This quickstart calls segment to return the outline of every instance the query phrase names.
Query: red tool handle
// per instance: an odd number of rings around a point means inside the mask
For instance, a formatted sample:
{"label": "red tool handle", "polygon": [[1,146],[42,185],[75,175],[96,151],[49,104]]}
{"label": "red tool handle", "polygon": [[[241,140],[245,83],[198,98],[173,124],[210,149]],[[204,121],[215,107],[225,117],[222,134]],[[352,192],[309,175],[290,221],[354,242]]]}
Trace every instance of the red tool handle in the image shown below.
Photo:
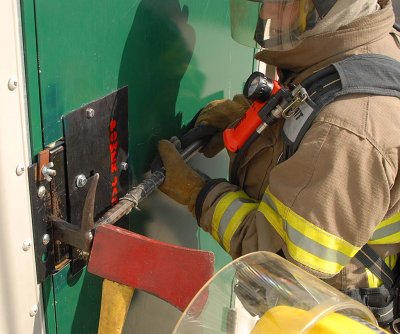
{"label": "red tool handle", "polygon": [[[268,102],[268,100],[261,102],[256,100],[252,104],[235,127],[230,129],[226,129],[223,133],[223,138],[225,146],[229,151],[234,152],[240,149],[263,122],[259,116],[259,112]],[[274,87],[271,93],[271,96],[275,95],[276,93],[280,91],[281,87],[278,82],[274,80]]]}

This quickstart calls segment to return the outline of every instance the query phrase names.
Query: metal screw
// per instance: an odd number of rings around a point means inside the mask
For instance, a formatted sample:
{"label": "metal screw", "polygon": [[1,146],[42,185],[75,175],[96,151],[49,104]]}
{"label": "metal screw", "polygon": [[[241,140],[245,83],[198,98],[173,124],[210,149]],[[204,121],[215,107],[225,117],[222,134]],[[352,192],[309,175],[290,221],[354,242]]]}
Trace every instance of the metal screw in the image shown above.
{"label": "metal screw", "polygon": [[85,175],[81,174],[76,177],[76,186],[79,188],[81,188],[85,186],[87,182],[87,177],[86,179]]}
{"label": "metal screw", "polygon": [[23,241],[22,248],[24,251],[28,251],[31,247],[32,245],[32,241],[28,239],[27,239]]}
{"label": "metal screw", "polygon": [[9,90],[13,91],[17,88],[18,84],[17,78],[15,76],[11,76],[8,82],[8,86]]}
{"label": "metal screw", "polygon": [[48,234],[44,234],[42,238],[42,242],[44,246],[45,245],[49,244],[50,240],[50,235]]}
{"label": "metal screw", "polygon": [[30,311],[29,310],[29,315],[32,317],[36,316],[36,315],[38,312],[38,306],[36,305],[32,305]]}
{"label": "metal screw", "polygon": [[128,170],[128,166],[129,167],[127,162],[122,162],[120,165],[121,170],[125,170],[124,171]]}
{"label": "metal screw", "polygon": [[91,108],[86,108],[86,115],[88,119],[90,119],[94,117],[95,115],[95,110]]}
{"label": "metal screw", "polygon": [[38,193],[37,194],[39,198],[43,198],[45,195],[47,191],[45,187],[44,186],[40,186],[38,189]]}
{"label": "metal screw", "polygon": [[24,165],[20,163],[21,164],[18,164],[16,168],[16,172],[17,176],[21,176],[24,172],[25,171],[25,167]]}
{"label": "metal screw", "polygon": [[54,164],[53,162],[49,162],[49,163],[43,166],[41,170],[42,173],[45,179],[49,182],[51,181],[54,176],[56,176],[56,170],[52,169],[53,166],[54,168]]}

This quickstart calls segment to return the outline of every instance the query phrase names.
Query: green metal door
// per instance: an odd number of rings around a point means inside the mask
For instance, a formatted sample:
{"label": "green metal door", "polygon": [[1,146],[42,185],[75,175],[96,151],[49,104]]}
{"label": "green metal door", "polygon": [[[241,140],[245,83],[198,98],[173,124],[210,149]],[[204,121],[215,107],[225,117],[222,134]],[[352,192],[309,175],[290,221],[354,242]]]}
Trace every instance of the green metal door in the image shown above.
{"label": "green metal door", "polygon": [[[181,134],[184,127],[205,103],[215,99],[228,98],[241,91],[243,83],[253,68],[253,50],[240,46],[231,40],[229,26],[229,0],[210,1],[188,0],[68,0],[21,0],[23,15],[26,65],[32,149],[32,155],[36,156],[43,147],[62,137],[62,116],[125,85],[129,86],[129,132],[131,184],[141,179],[156,151],[156,145],[159,139]],[[68,266],[47,279],[43,290],[47,308],[48,333],[96,333],[102,281],[86,272],[74,277],[68,277]],[[197,247],[215,250],[218,267],[229,259],[208,236],[194,229],[184,229],[185,237],[194,239]],[[149,219],[145,209],[142,214],[132,217],[133,227],[145,231],[142,226]],[[130,323],[132,333],[136,323]],[[195,226],[193,220],[185,223]]]}

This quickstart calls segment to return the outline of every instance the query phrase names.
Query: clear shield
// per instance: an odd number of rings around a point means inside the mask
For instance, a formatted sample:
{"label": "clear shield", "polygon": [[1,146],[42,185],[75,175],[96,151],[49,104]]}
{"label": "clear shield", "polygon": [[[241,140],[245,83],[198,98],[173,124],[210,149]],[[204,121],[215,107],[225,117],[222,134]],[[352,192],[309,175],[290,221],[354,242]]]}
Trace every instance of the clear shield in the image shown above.
{"label": "clear shield", "polygon": [[376,319],[368,308],[279,256],[268,252],[256,252],[244,256],[235,260],[218,272],[202,289],[195,297],[183,314],[177,324],[173,333],[179,334],[222,333],[237,333],[246,334],[267,333],[271,334],[284,333],[321,333],[314,328],[317,324],[323,333],[367,333],[365,325],[373,327],[377,325]]}

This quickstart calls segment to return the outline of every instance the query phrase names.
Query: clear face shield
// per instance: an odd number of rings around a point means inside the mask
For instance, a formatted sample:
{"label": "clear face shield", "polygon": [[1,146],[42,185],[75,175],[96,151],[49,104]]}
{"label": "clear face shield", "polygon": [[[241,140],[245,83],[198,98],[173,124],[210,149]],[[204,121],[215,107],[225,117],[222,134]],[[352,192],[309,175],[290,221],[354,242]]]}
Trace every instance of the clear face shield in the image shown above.
{"label": "clear face shield", "polygon": [[257,45],[263,48],[275,51],[283,51],[292,49],[301,43],[303,33],[313,28],[319,20],[319,17],[312,0],[230,0],[231,12],[231,30],[232,38],[241,44],[252,47],[257,47]]}
{"label": "clear face shield", "polygon": [[369,309],[286,260],[279,256],[268,252],[255,252],[238,258],[219,271],[197,294],[182,315],[175,328],[173,334],[277,334],[338,334],[349,333],[353,334],[382,333],[387,333],[377,328],[377,322],[372,313]]}

